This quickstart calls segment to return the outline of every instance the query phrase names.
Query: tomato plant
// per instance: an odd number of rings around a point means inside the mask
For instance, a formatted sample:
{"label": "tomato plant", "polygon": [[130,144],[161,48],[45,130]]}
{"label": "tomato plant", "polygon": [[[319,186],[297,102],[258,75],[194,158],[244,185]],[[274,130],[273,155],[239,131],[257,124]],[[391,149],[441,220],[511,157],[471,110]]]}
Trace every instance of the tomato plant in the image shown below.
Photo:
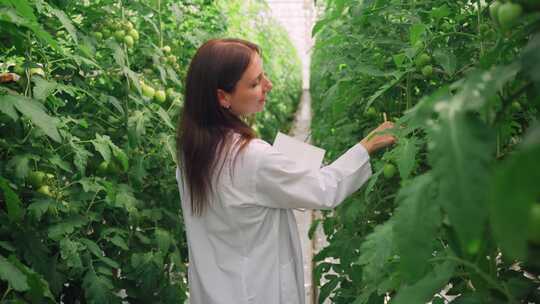
{"label": "tomato plant", "polygon": [[[313,30],[316,42],[311,63],[311,90],[313,105],[312,136],[316,145],[326,148],[328,161],[336,158],[383,121],[384,116],[365,115],[371,109],[398,118],[394,132],[399,140],[394,147],[371,156],[373,175],[363,188],[333,211],[324,211],[322,221],[316,221],[311,231],[321,224],[329,244],[316,255],[315,275],[320,285],[319,304],[329,298],[335,303],[427,303],[453,294],[456,303],[517,303],[536,302],[539,297],[540,251],[536,242],[536,205],[540,198],[538,183],[540,179],[540,77],[540,11],[535,1],[348,1],[326,0],[321,6],[322,13]],[[391,163],[401,178],[393,178]]]}
{"label": "tomato plant", "polygon": [[[0,83],[0,228],[0,302],[17,303],[183,303],[187,296],[187,249],[175,173],[175,123],[183,104],[183,82],[190,59],[201,44],[211,38],[236,35],[238,28],[244,28],[247,36],[273,38],[263,47],[269,77],[290,82],[273,90],[275,100],[264,118],[265,126],[261,135],[271,141],[277,130],[294,117],[293,105],[299,97],[300,61],[289,60],[294,51],[282,28],[263,19],[260,27],[247,26],[245,17],[235,16],[236,8],[228,1],[116,0],[71,1],[18,0],[14,1],[0,0],[0,75],[18,75],[20,80]],[[278,107],[278,98],[287,105],[285,109]]]}

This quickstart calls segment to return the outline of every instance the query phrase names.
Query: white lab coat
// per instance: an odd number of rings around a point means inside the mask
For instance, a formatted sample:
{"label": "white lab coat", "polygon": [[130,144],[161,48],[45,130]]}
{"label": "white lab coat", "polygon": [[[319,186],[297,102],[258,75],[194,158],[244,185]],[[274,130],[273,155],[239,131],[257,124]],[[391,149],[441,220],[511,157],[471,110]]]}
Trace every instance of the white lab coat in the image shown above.
{"label": "white lab coat", "polygon": [[[270,144],[260,139],[253,139],[239,156],[232,177],[226,164],[215,185],[216,193],[212,195],[210,204],[203,217],[193,217],[191,213],[189,193],[184,186],[182,172],[177,168],[176,177],[178,181],[188,245],[188,282],[190,293],[190,304],[305,304],[302,251],[293,208],[320,209],[331,209],[339,205],[343,200],[361,187],[372,174],[368,153],[362,145],[356,144],[331,164],[318,170],[305,169],[279,152]],[[236,132],[235,139],[240,138]]]}

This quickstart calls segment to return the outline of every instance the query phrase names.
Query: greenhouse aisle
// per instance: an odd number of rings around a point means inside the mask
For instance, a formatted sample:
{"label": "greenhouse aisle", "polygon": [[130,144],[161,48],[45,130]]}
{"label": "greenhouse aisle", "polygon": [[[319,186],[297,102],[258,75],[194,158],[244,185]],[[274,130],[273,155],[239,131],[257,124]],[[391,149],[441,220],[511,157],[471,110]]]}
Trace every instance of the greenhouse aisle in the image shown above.
{"label": "greenhouse aisle", "polygon": [[[314,304],[315,296],[312,279],[312,271],[313,245],[313,241],[308,238],[308,233],[314,214],[312,210],[301,211],[293,210],[298,226],[298,230],[301,238],[304,264],[304,280],[305,286],[306,304]],[[308,137],[310,128],[311,116],[310,99],[309,90],[304,90],[302,94],[301,101],[295,118],[295,122],[290,134],[292,136],[302,141],[310,142]]]}
{"label": "greenhouse aisle", "polygon": [[[312,0],[267,0],[274,16],[287,30],[297,50],[303,65],[303,91],[298,110],[295,116],[295,121],[291,130],[290,135],[302,141],[311,143],[309,139],[311,119],[311,100],[309,91],[310,59],[310,51],[313,44],[311,37],[311,30],[314,22],[315,14],[315,10]],[[315,239],[311,240],[308,237],[308,231],[314,219],[320,217],[320,212],[313,212],[308,210],[304,212],[294,210],[301,239],[304,262],[304,278],[305,286],[306,304],[312,304],[317,303],[317,291],[314,287],[312,276],[313,263],[312,265],[313,255],[326,245],[326,240],[320,228],[317,230]],[[330,303],[328,300],[324,303]]]}

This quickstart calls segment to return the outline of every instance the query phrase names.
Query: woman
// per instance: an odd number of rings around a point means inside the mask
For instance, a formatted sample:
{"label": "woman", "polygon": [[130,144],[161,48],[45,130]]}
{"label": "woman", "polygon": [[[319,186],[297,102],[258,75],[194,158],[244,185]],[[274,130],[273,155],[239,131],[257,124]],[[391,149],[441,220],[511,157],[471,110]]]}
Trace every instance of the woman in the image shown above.
{"label": "woman", "polygon": [[[188,278],[191,304],[304,304],[303,263],[298,232],[292,208],[332,209],[362,186],[372,173],[368,154],[394,143],[395,139],[392,135],[376,135],[362,140],[331,164],[318,170],[305,170],[275,149],[268,143],[256,137],[253,131],[241,118],[263,110],[266,96],[272,90],[272,83],[264,74],[260,47],[247,41],[236,39],[214,39],[203,44],[192,59],[186,79],[184,110],[179,120],[177,141],[179,166],[176,173],[181,199],[189,251]],[[383,123],[376,131],[391,128],[392,123]]]}

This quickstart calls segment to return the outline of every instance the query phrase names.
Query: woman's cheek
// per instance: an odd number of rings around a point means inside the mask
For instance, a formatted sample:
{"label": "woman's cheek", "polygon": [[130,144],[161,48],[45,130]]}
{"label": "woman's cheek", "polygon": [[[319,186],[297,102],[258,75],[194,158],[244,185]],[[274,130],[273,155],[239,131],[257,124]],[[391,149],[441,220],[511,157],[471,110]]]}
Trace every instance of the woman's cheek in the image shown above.
{"label": "woman's cheek", "polygon": [[257,87],[253,89],[250,95],[250,100],[258,100],[261,98],[259,97],[261,94],[261,92],[258,85]]}

